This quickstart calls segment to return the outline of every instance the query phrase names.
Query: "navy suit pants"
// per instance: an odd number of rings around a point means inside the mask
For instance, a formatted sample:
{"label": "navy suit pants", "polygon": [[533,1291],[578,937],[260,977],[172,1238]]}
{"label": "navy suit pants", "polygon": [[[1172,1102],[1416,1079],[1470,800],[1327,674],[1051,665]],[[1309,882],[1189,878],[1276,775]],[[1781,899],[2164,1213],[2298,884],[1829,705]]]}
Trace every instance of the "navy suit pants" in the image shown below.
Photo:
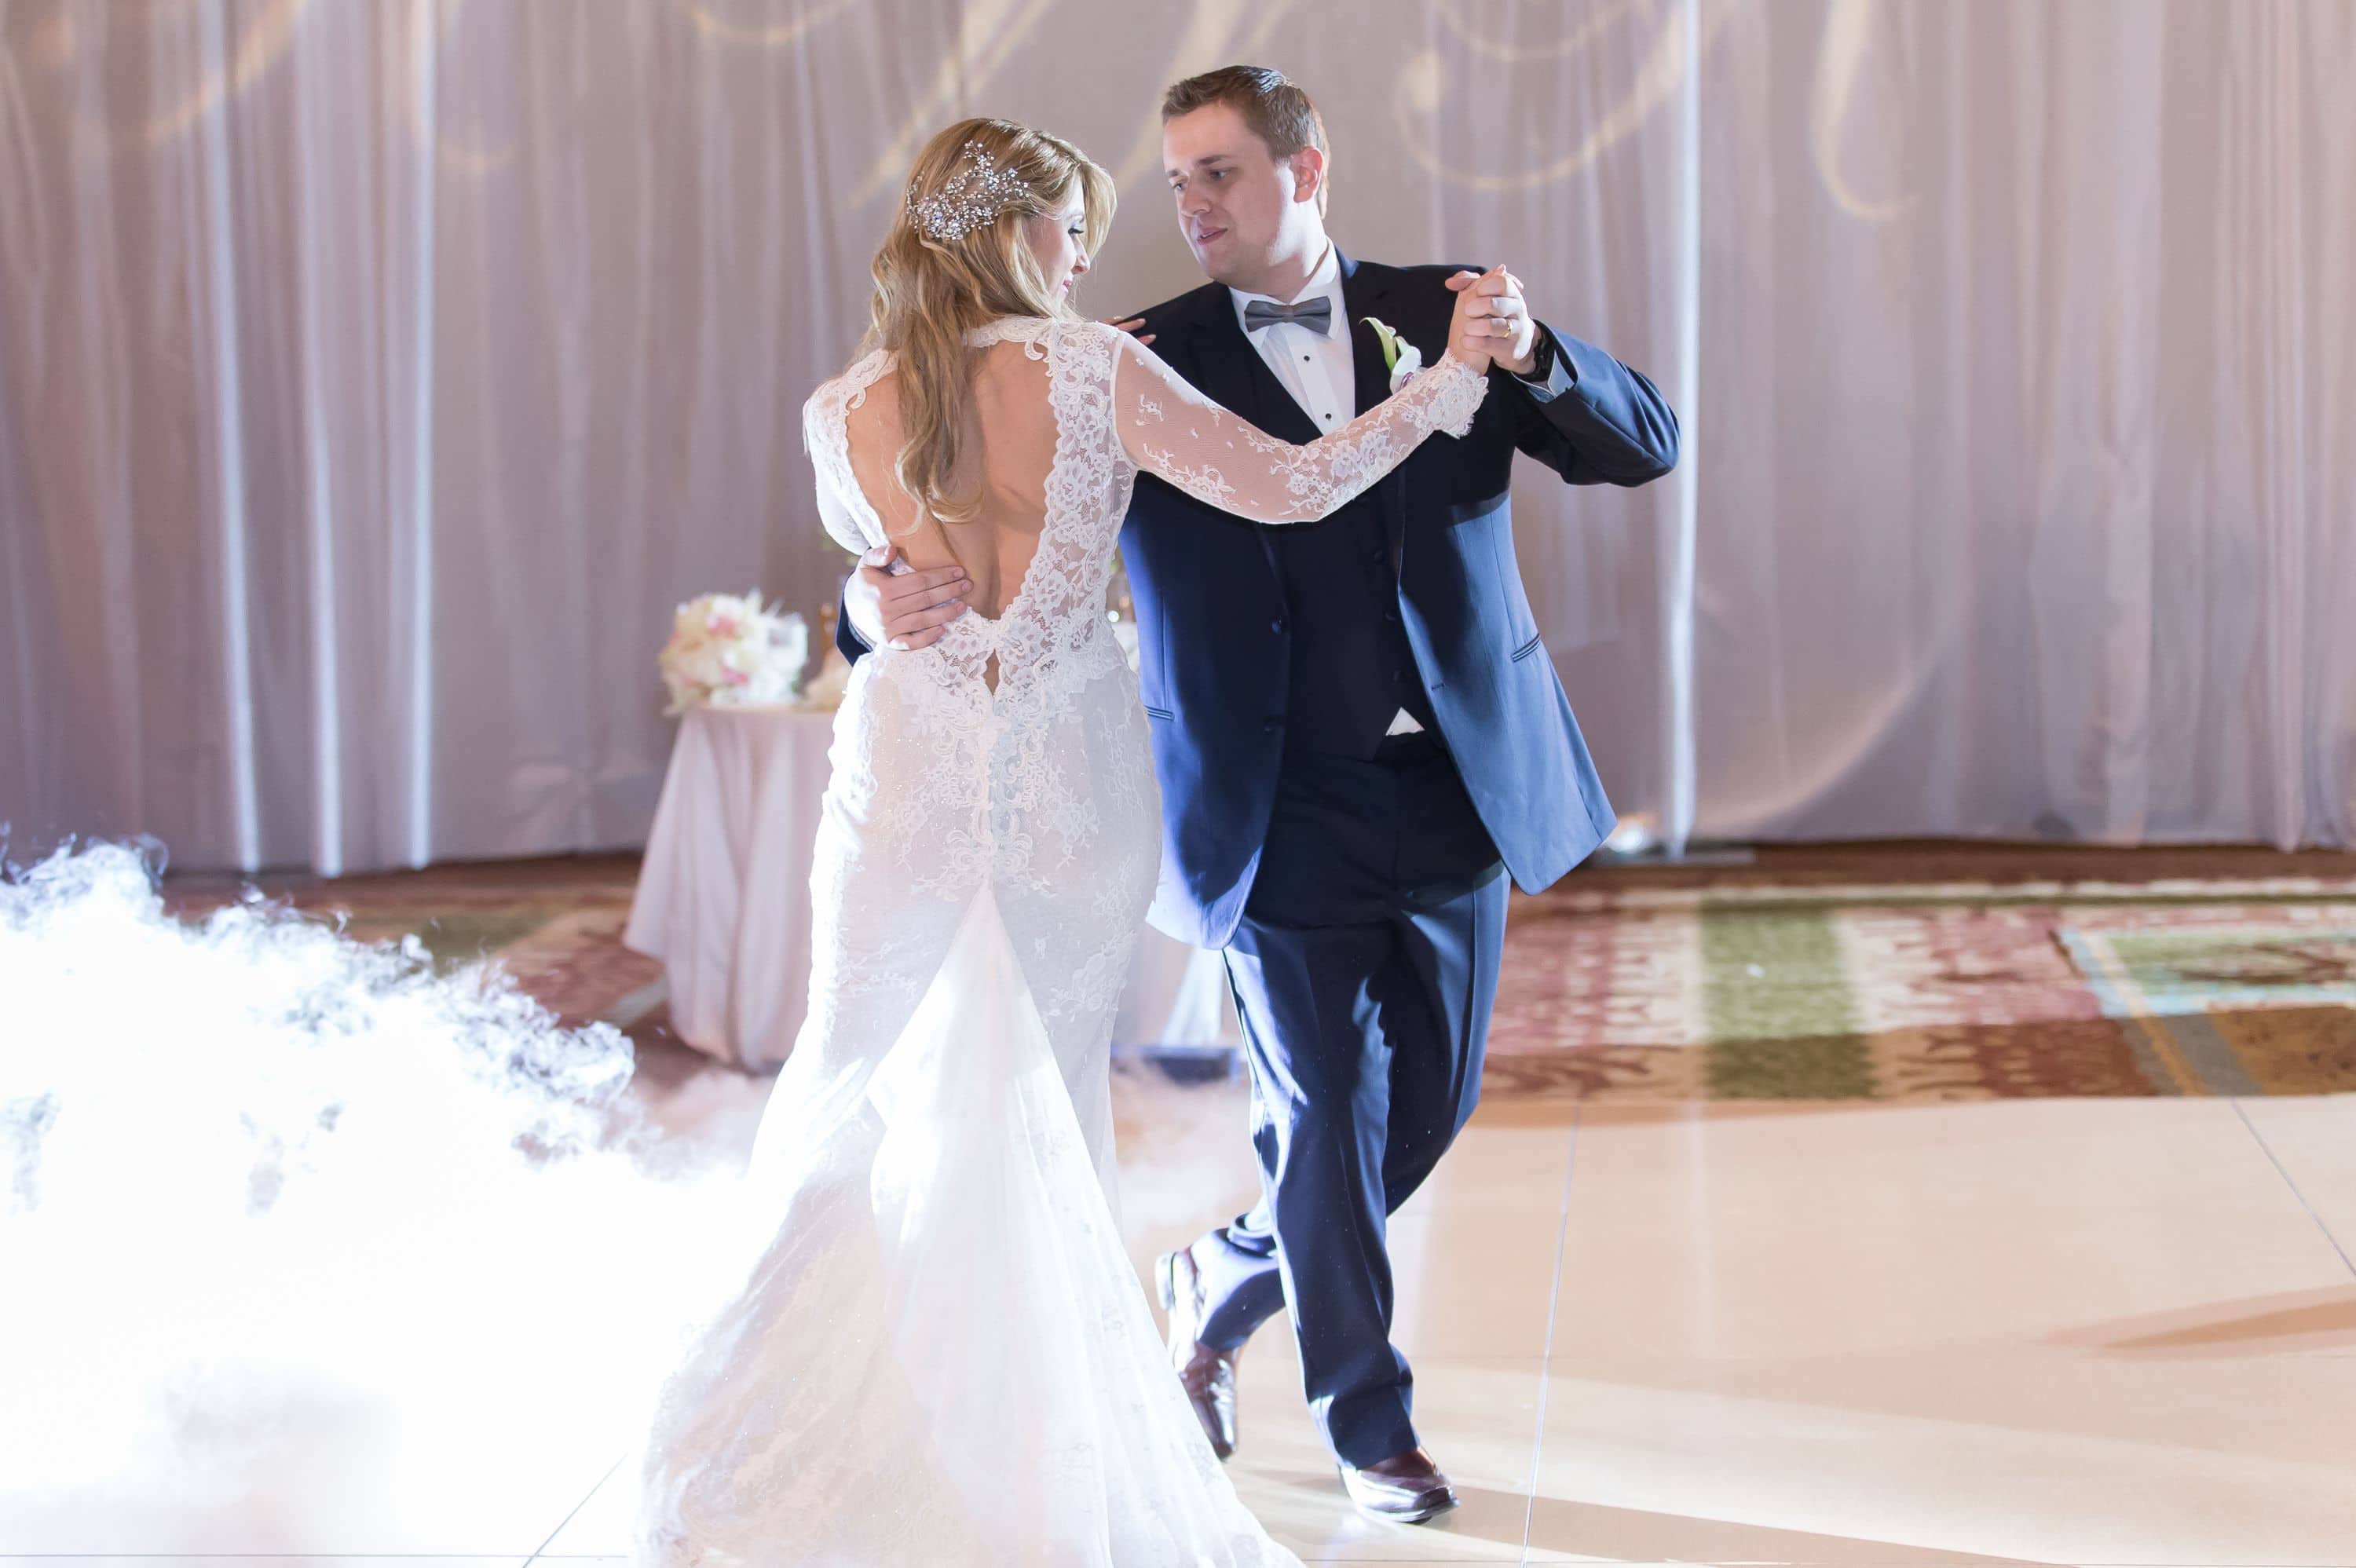
{"label": "navy suit pants", "polygon": [[1510,881],[1444,747],[1430,734],[1392,738],[1373,761],[1303,752],[1286,755],[1265,848],[1239,929],[1224,955],[1246,1041],[1262,1199],[1250,1212],[1203,1237],[1193,1249],[1208,1297],[1204,1342],[1232,1349],[1289,1304],[1312,1412],[1339,1460],[1362,1467],[1413,1447],[1411,1368],[1391,1343],[1393,1287],[1386,1222],[1430,1172],[1474,1109],[1500,963]]}

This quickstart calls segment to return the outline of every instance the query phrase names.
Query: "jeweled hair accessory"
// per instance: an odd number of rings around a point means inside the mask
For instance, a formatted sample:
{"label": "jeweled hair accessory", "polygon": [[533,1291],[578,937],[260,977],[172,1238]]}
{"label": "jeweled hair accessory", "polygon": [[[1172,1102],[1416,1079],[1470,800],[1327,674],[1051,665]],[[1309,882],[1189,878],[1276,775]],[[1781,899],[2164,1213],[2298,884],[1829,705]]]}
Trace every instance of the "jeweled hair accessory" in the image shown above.
{"label": "jeweled hair accessory", "polygon": [[907,202],[912,219],[929,238],[945,243],[963,237],[967,232],[990,225],[1002,211],[1033,199],[1029,187],[1010,170],[1001,167],[979,140],[969,140],[963,147],[964,157],[948,180],[934,195],[920,197],[912,181]]}

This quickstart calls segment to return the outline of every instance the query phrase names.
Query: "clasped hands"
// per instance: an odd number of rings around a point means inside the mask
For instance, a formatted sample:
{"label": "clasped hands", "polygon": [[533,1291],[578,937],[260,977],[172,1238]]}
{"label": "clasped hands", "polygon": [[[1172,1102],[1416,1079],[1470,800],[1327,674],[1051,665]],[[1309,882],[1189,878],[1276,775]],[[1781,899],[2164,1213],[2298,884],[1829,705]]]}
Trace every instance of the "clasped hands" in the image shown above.
{"label": "clasped hands", "polygon": [[1502,263],[1485,272],[1461,271],[1445,279],[1445,285],[1459,295],[1450,328],[1450,350],[1476,370],[1486,371],[1492,364],[1515,375],[1526,375],[1535,369],[1538,326],[1527,305],[1520,281]]}

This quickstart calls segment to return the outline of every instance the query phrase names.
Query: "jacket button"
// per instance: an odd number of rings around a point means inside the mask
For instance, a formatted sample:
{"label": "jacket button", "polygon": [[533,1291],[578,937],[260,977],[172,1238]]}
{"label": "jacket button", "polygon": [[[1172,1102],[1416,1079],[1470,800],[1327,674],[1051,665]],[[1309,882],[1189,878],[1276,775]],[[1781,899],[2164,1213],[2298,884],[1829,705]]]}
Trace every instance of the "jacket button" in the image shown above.
{"label": "jacket button", "polygon": [[1264,733],[1273,734],[1279,730],[1280,720],[1272,718],[1264,720],[1262,728]]}
{"label": "jacket button", "polygon": [[1386,610],[1385,618],[1387,622],[1396,624],[1400,621],[1400,614],[1395,606]]}
{"label": "jacket button", "polygon": [[1270,629],[1273,635],[1282,635],[1286,629],[1286,622],[1280,617],[1270,622]]}

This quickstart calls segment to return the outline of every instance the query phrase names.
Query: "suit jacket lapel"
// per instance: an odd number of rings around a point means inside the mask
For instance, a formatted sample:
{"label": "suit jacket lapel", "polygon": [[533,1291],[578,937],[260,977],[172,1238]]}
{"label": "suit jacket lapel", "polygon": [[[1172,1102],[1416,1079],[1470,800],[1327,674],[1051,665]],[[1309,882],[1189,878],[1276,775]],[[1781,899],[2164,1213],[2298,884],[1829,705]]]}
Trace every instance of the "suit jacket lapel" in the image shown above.
{"label": "suit jacket lapel", "polygon": [[[1340,260],[1344,304],[1349,315],[1357,412],[1363,413],[1389,397],[1389,376],[1379,338],[1365,318],[1380,314],[1379,307],[1388,292],[1379,269],[1366,270],[1344,255]],[[1387,536],[1390,557],[1395,572],[1402,571],[1405,536],[1405,499],[1401,471],[1395,469],[1376,484],[1376,499]]]}
{"label": "suit jacket lapel", "polygon": [[1378,303],[1388,293],[1383,283],[1346,257],[1341,259],[1344,305],[1349,316],[1356,405],[1355,412],[1363,413],[1389,397],[1388,377],[1379,340],[1365,317],[1378,314]]}

